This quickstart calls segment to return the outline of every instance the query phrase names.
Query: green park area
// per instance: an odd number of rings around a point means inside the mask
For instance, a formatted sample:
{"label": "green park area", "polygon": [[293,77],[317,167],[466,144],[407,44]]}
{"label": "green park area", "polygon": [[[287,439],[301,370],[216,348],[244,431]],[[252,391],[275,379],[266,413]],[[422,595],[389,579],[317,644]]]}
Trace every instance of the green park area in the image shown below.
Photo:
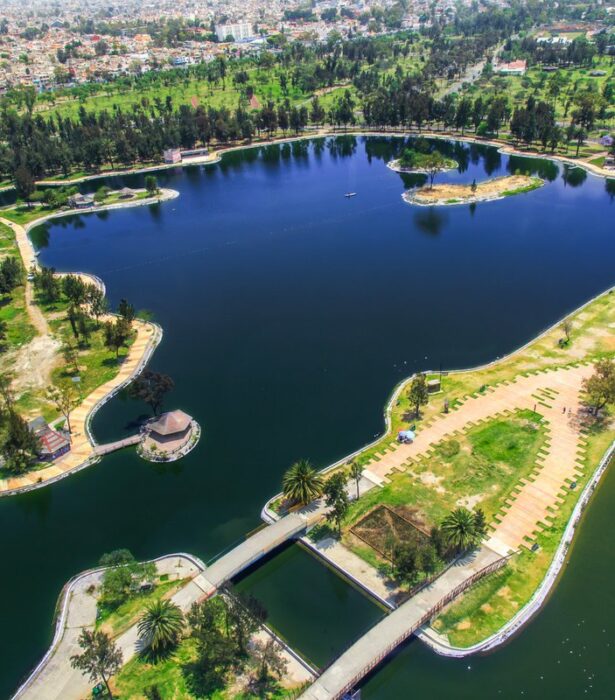
{"label": "green park area", "polygon": [[[94,632],[83,632],[80,639],[82,653],[74,656],[72,661],[74,668],[80,668],[94,648],[107,650],[96,676],[108,683],[116,699],[151,700],[170,698],[189,700],[206,697],[214,700],[249,699],[263,697],[278,699],[296,697],[297,685],[286,675],[287,663],[278,644],[261,628],[267,616],[264,608],[252,597],[238,595],[228,587],[215,597],[195,604],[184,614],[172,600],[173,595],[189,582],[174,574],[160,574],[154,562],[137,562],[128,550],[117,550],[101,557],[100,564],[106,567],[100,583],[87,591],[97,599],[97,617]],[[122,634],[136,625],[141,651],[129,661],[121,657],[118,644]]]}
{"label": "green park area", "polygon": [[[311,534],[313,541],[331,535],[398,586],[398,600],[404,600],[423,580],[435,577],[459,552],[476,545],[489,534],[488,524],[494,522],[523,479],[535,477],[538,458],[548,453],[550,442],[549,425],[542,415],[557,393],[547,388],[534,392],[534,410],[503,410],[431,445],[417,457],[400,463],[387,474],[387,481],[350,502],[343,492],[347,478],[359,480],[364,470],[377,470],[379,462],[397,449],[395,438],[399,431],[423,432],[445,413],[464,411],[464,402],[471,397],[487,397],[497,385],[507,384],[523,375],[573,366],[597,360],[605,372],[600,387],[585,385],[583,397],[590,411],[580,430],[583,446],[581,474],[563,493],[560,505],[551,514],[531,546],[519,548],[503,569],[486,577],[450,605],[435,620],[432,626],[454,646],[466,647],[479,642],[501,629],[530,599],[544,578],[581,492],[615,438],[612,414],[615,393],[613,363],[615,336],[605,330],[615,327],[615,294],[609,290],[523,348],[491,365],[469,371],[419,375],[397,387],[390,406],[391,427],[382,439],[327,475],[320,475],[303,462],[288,470],[283,483],[285,498],[274,504],[283,509],[288,502],[308,502],[321,492],[331,509],[327,517],[329,524],[317,526]],[[428,394],[427,379],[441,381],[438,392]]]}

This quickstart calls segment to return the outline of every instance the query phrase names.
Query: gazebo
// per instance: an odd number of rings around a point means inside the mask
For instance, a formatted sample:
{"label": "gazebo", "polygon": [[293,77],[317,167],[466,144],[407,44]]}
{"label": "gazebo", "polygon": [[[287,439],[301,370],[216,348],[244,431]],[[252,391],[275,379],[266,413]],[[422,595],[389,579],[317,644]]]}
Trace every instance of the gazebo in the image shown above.
{"label": "gazebo", "polygon": [[189,452],[196,444],[200,436],[200,426],[191,416],[180,410],[175,410],[163,414],[145,425],[145,436],[140,447],[140,455],[151,461],[173,461],[180,458]]}
{"label": "gazebo", "polygon": [[179,409],[164,413],[155,421],[149,424],[150,433],[155,433],[155,439],[163,442],[170,439],[175,440],[182,439],[190,428],[192,423],[192,417]]}

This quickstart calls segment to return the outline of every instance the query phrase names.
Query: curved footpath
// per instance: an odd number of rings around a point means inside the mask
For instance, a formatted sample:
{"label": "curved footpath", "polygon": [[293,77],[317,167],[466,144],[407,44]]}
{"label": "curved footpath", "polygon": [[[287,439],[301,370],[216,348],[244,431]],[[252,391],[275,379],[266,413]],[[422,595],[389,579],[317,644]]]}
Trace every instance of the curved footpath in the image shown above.
{"label": "curved footpath", "polygon": [[[46,486],[97,462],[100,458],[96,452],[96,443],[90,429],[90,423],[97,410],[135,378],[144,368],[163,336],[161,327],[153,322],[136,319],[134,325],[136,336],[115,377],[95,389],[71,414],[71,451],[49,466],[21,475],[0,480],[0,497],[14,495]],[[30,270],[33,266],[38,267],[38,261],[28,231],[48,220],[79,214],[148,205],[176,198],[180,194],[174,190],[166,189],[161,191],[161,195],[132,202],[125,202],[94,207],[84,211],[56,212],[31,222],[24,227],[1,217],[0,220],[14,231],[19,251],[26,270]],[[41,317],[45,325],[35,324],[39,333],[48,334],[48,326],[40,310],[33,302],[32,283],[26,280],[26,295],[28,312],[31,318]],[[101,280],[85,273],[75,273],[100,286],[105,284]],[[112,320],[116,315],[110,314],[101,320]]]}
{"label": "curved footpath", "polygon": [[[79,652],[78,639],[82,629],[93,629],[96,619],[96,604],[95,589],[100,585],[104,569],[100,568],[84,572],[69,581],[62,592],[54,637],[49,650],[14,695],[12,699],[33,700],[78,700],[86,696],[92,684],[82,673],[71,666],[70,656]],[[169,574],[171,579],[187,579],[186,583],[169,598],[186,613],[193,604],[212,596],[231,578],[290,538],[305,530],[309,517],[294,513],[272,526],[260,530],[207,567],[197,558],[188,554],[172,554],[155,559],[159,574]],[[288,664],[286,679],[301,684],[314,679],[315,671],[268,628],[263,626],[258,636],[267,635],[279,644]],[[114,640],[122,653],[124,665],[140,652],[138,625],[134,624]]]}
{"label": "curved footpath", "polygon": [[[548,522],[549,512],[558,505],[567,481],[576,480],[579,466],[576,462],[585,445],[578,420],[582,380],[589,374],[590,365],[577,364],[570,367],[520,376],[514,381],[492,386],[487,393],[465,401],[463,414],[455,410],[425,428],[411,445],[392,445],[376,460],[366,465],[364,476],[376,483],[385,481],[392,470],[405,469],[407,461],[418,454],[427,452],[434,443],[456,430],[463,430],[468,421],[479,421],[518,407],[532,408],[536,401],[532,394],[544,387],[557,387],[557,398],[540,405],[548,422],[549,444],[546,454],[541,455],[530,478],[523,480],[494,523],[487,545],[501,555],[506,555],[524,545],[542,527],[540,522]],[[575,505],[557,550],[541,583],[528,603],[497,632],[481,642],[466,649],[454,647],[427,626],[418,629],[416,635],[440,654],[461,657],[491,649],[503,643],[522,628],[540,609],[555,585],[582,514],[615,452],[614,441],[597,466]],[[382,576],[371,572],[366,577],[364,563],[344,548],[306,542],[310,548],[391,608],[393,599]],[[615,292],[615,286],[596,296],[508,355],[479,367],[455,371],[454,374],[483,370],[514,358],[538,341],[559,328],[564,319],[575,316],[598,299]],[[336,469],[380,442],[392,429],[391,412],[399,396],[411,380],[411,376],[399,383],[392,393],[384,413],[385,431],[380,437],[324,469],[323,474]],[[261,515],[266,522],[275,522],[279,517],[271,505],[282,495],[278,494],[265,503]],[[573,409],[569,420],[561,410],[563,405]]]}

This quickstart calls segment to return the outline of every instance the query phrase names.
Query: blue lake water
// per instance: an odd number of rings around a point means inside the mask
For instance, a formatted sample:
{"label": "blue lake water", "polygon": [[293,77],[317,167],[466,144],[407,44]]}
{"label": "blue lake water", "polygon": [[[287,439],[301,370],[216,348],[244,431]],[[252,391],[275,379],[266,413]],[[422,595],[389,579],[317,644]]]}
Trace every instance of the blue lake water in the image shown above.
{"label": "blue lake water", "polygon": [[[615,281],[615,194],[612,183],[546,161],[507,157],[488,147],[442,144],[438,147],[459,160],[462,171],[440,175],[438,181],[470,182],[513,172],[538,172],[548,184],[530,193],[472,207],[413,208],[400,196],[417,178],[395,174],[385,165],[403,146],[400,139],[344,137],[229,153],[218,165],[159,172],[159,185],[176,188],[181,197],[165,204],[81,216],[48,224],[34,233],[44,265],[95,273],[104,279],[113,304],[126,296],[137,308],[150,310],[165,330],[150,367],[170,374],[177,384],[166,408],[180,407],[196,417],[205,430],[200,444],[186,459],[171,466],[151,466],[127,451],[107,457],[100,464],[39,492],[0,501],[1,562],[0,592],[0,696],[5,697],[47,648],[55,600],[65,580],[116,547],[129,547],[139,558],[186,550],[207,559],[257,526],[262,503],[278,489],[282,473],[292,461],[305,456],[321,467],[369,441],[383,429],[382,408],[395,383],[416,370],[473,366],[506,354]],[[513,644],[464,671],[468,663],[439,659],[414,641],[366,683],[363,697],[398,698],[417,690],[438,697],[517,697],[564,697],[568,686],[582,693],[588,659],[571,653],[564,666],[539,679],[538,667],[564,635],[594,647],[594,697],[604,697],[615,681],[615,664],[600,630],[614,628],[613,606],[583,603],[583,576],[596,584],[612,574],[613,545],[603,537],[591,576],[576,563],[590,547],[582,538],[564,583],[536,623]],[[93,423],[100,442],[130,433],[145,407],[119,396],[102,409]],[[300,645],[301,610],[282,595],[276,609],[277,626]],[[615,503],[612,477],[597,497],[608,507]],[[552,616],[563,601],[574,608],[576,617]],[[141,177],[123,178],[112,183],[139,185]],[[313,629],[308,646],[319,645]],[[524,672],[513,676],[513,663]],[[277,572],[270,585],[280,585]]]}

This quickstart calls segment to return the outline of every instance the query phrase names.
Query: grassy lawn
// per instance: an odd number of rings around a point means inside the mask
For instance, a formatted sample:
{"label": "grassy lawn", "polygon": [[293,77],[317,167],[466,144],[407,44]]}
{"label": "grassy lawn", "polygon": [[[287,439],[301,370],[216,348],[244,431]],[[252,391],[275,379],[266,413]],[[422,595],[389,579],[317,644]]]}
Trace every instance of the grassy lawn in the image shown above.
{"label": "grassy lawn", "polygon": [[[151,663],[140,657],[135,657],[125,666],[114,680],[113,685],[118,700],[146,700],[145,690],[153,685],[157,686],[163,698],[178,700],[197,700],[197,698],[207,698],[211,700],[254,700],[259,696],[243,691],[245,684],[234,678],[229,679],[227,687],[205,695],[195,689],[189,671],[190,665],[195,663],[197,656],[196,647],[193,639],[184,639],[172,655],[155,663]],[[275,691],[266,695],[270,700],[278,700],[295,697],[295,692],[278,686]]]}
{"label": "grassy lawn", "polygon": [[560,542],[562,535],[579,496],[601,458],[615,437],[615,430],[603,430],[591,436],[584,460],[584,476],[578,480],[576,489],[567,491],[564,500],[551,524],[535,538],[539,548],[535,553],[525,548],[512,558],[507,567],[487,577],[452,604],[434,621],[433,626],[439,633],[447,635],[453,645],[461,647],[470,646],[495,633],[528,602],[545,575]]}
{"label": "grassy lawn", "polygon": [[[37,205],[29,206],[26,204],[20,203],[13,208],[9,208],[0,210],[0,215],[5,218],[17,224],[24,226],[48,215],[65,211],[67,215],[74,213],[87,213],[88,209],[77,209],[62,207],[53,207],[45,205]],[[98,207],[108,205],[115,204],[120,202],[130,204],[146,198],[150,196],[146,191],[138,191],[132,198],[122,199],[119,192],[113,190],[103,199],[94,203],[94,207]]]}
{"label": "grassy lawn", "polygon": [[[0,354],[0,372],[11,374],[13,368],[15,351],[33,339],[36,333],[28,317],[25,300],[25,286],[22,285],[13,290],[12,294],[0,298],[0,321],[7,323],[7,336]],[[8,256],[16,257],[20,260],[13,232],[5,224],[0,224],[0,260]]]}
{"label": "grassy lawn", "polygon": [[[69,344],[76,348],[77,356],[76,368],[61,362],[52,372],[52,383],[57,384],[66,381],[74,376],[80,376],[80,381],[75,384],[82,400],[98,387],[115,377],[134,340],[134,335],[130,338],[125,347],[121,348],[117,358],[114,352],[108,349],[104,343],[104,333],[102,322],[99,329],[92,320],[88,323],[91,334],[87,344],[80,342],[74,337],[68,317],[68,303],[63,297],[60,301],[52,303],[43,303],[38,299],[38,304],[48,320],[52,333],[63,345]],[[31,409],[35,405],[36,411],[44,416],[48,421],[57,417],[55,409],[45,399],[43,390],[26,396]],[[18,408],[23,411],[26,407],[22,403],[22,396],[17,403]]]}
{"label": "grassy lawn", "polygon": [[157,584],[150,593],[141,594],[127,600],[116,609],[112,611],[100,610],[95,627],[114,637],[121,634],[137,622],[146,605],[156,600],[169,597],[186,583],[185,578],[171,581],[159,579]]}
{"label": "grassy lawn", "polygon": [[352,505],[346,521],[344,541],[355,553],[372,565],[383,560],[348,530],[374,506],[382,503],[395,508],[409,509],[423,522],[426,529],[436,525],[452,510],[461,505],[472,508],[481,507],[490,522],[519,480],[533,471],[538,452],[545,443],[546,429],[541,423],[541,416],[531,411],[519,411],[506,418],[496,418],[474,427],[455,439],[440,442],[431,453],[411,462],[403,473],[395,472],[390,475],[390,482],[379,489],[373,489]]}
{"label": "grassy lawn", "polygon": [[[440,443],[426,455],[408,464],[405,471],[389,474],[390,483],[369,492],[352,505],[345,523],[343,540],[356,554],[375,567],[382,567],[383,561],[377,553],[347,530],[365,514],[380,503],[414,512],[422,516],[426,525],[436,524],[458,503],[482,507],[489,522],[519,479],[533,470],[537,454],[548,435],[537,413],[520,411],[510,415],[483,422],[451,440]],[[442,376],[442,391],[431,397],[419,420],[412,415],[407,397],[407,381],[399,388],[391,410],[391,431],[375,445],[361,453],[357,459],[365,465],[391,447],[398,430],[414,426],[418,432],[442,413],[445,400],[454,408],[462,409],[467,396],[482,394],[490,387],[529,372],[568,366],[577,362],[612,356],[615,351],[615,336],[605,330],[615,328],[615,293],[604,294],[570,317],[572,324],[571,343],[560,345],[564,334],[558,326],[519,351],[491,366],[467,372],[453,372]],[[574,490],[569,490],[551,522],[535,539],[539,547],[535,553],[525,549],[513,557],[508,567],[481,582],[445,610],[434,623],[434,628],[448,636],[453,645],[466,646],[476,643],[498,630],[528,601],[547,571],[579,495],[615,436],[615,427],[612,417],[586,434],[587,445],[584,455],[585,469]],[[540,412],[540,400],[538,396],[536,410]]]}

